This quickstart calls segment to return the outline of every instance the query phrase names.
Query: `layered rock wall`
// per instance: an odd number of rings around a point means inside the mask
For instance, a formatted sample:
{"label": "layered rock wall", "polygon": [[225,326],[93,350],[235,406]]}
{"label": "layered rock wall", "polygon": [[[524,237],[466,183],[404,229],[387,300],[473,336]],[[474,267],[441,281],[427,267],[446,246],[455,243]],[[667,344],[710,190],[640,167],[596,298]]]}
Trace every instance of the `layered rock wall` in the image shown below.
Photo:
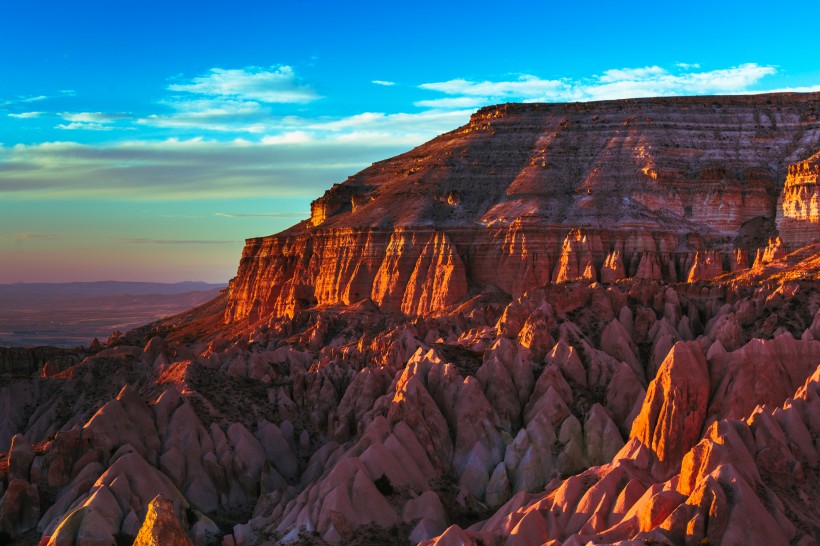
{"label": "layered rock wall", "polygon": [[781,238],[787,246],[794,248],[820,242],[820,152],[806,161],[789,166],[787,178],[778,202],[777,215],[777,223]]}
{"label": "layered rock wall", "polygon": [[[318,305],[349,304],[370,298],[384,311],[421,315],[443,309],[466,295],[470,286],[482,287],[493,286],[514,297],[549,282],[594,281],[614,282],[622,278],[631,277],[673,281],[686,280],[686,273],[696,266],[696,247],[680,246],[677,233],[648,233],[641,231],[573,230],[569,233],[562,227],[523,227],[519,224],[504,228],[453,229],[446,232],[424,229],[317,230],[295,236],[248,239],[236,279],[231,281],[231,295],[226,317],[228,321],[246,319],[253,321],[268,315],[291,316],[298,310]],[[623,265],[612,270],[612,255],[616,255]]]}
{"label": "layered rock wall", "polygon": [[[473,289],[493,285],[512,296],[549,282],[592,281],[614,282],[624,277],[674,281],[703,281],[742,267],[772,233],[759,227],[778,225],[786,249],[817,239],[817,161],[807,160],[820,149],[820,94],[781,94],[740,97],[686,97],[566,104],[507,104],[480,109],[464,126],[397,157],[377,163],[333,187],[311,205],[311,218],[275,236],[248,240],[236,278],[232,281],[227,320],[256,319],[269,315],[293,315],[299,308],[371,299],[384,310],[426,315],[456,301]],[[448,271],[438,278],[440,265]]]}

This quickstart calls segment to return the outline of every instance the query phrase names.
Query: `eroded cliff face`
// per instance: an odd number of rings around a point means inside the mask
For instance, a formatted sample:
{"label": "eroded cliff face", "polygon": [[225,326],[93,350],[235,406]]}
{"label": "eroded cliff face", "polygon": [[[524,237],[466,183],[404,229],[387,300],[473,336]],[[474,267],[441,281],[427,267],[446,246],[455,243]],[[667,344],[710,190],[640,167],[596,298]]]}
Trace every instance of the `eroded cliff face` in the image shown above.
{"label": "eroded cliff face", "polygon": [[778,201],[777,214],[777,222],[781,238],[789,247],[796,247],[808,245],[820,241],[820,170],[820,151],[806,161],[789,166],[788,173],[783,190]]}
{"label": "eroded cliff face", "polygon": [[513,297],[550,282],[585,281],[615,282],[623,278],[699,282],[746,267],[758,249],[765,246],[776,220],[784,251],[818,240],[817,180],[820,143],[820,94],[782,94],[744,97],[701,97],[644,99],[573,104],[508,104],[480,109],[466,125],[399,156],[375,164],[329,190],[311,206],[311,218],[278,235],[248,240],[236,278],[232,282],[226,321],[255,320],[267,316],[292,316],[298,309],[370,299],[383,310],[422,315],[439,311],[474,290],[492,285]]}

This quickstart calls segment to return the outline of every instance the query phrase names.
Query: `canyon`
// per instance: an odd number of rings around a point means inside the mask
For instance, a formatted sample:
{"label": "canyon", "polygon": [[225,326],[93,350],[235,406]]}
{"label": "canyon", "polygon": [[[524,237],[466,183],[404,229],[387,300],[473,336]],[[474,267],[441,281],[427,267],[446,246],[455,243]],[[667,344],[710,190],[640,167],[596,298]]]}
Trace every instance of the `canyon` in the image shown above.
{"label": "canyon", "polygon": [[43,545],[178,544],[241,546],[268,544],[580,545],[585,544],[816,544],[820,538],[820,367],[820,94],[770,94],[750,96],[656,98],[569,104],[506,104],[479,109],[468,124],[399,156],[374,164],[332,188],[312,204],[310,218],[277,235],[247,239],[235,279],[212,301],[84,349],[14,349],[0,355],[0,542]]}

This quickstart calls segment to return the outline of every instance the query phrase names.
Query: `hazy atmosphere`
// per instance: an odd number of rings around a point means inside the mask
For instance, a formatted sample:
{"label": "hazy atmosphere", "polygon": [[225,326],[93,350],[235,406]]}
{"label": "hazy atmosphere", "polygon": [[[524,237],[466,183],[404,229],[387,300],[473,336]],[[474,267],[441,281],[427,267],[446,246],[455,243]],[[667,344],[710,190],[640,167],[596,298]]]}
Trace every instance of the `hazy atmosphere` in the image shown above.
{"label": "hazy atmosphere", "polygon": [[580,101],[662,95],[729,94],[790,89],[820,89],[820,67],[815,33],[796,30],[802,21],[817,21],[820,9],[814,1],[771,12],[767,3],[690,2],[684,12],[651,2],[584,4],[584,9],[548,2],[517,8],[516,4],[419,2],[403,7],[312,2],[236,2],[229,10],[218,2],[38,2],[7,3],[0,27],[0,282],[58,282],[108,279],[171,282],[189,280],[223,282],[233,276],[245,237],[272,234],[308,216],[310,200],[370,163],[394,155],[464,123],[478,106],[509,101]]}

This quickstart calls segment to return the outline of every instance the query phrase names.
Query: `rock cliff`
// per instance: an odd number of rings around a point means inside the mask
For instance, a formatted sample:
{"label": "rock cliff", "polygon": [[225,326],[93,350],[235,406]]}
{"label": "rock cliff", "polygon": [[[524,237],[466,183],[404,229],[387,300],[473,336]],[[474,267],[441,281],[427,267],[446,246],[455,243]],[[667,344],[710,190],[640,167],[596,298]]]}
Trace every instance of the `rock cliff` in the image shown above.
{"label": "rock cliff", "polygon": [[784,187],[778,202],[777,215],[777,224],[782,240],[792,248],[820,242],[820,151],[805,161],[789,166],[788,172]]}
{"label": "rock cliff", "polygon": [[783,96],[641,100],[583,105],[508,105],[481,110],[469,125],[393,160],[379,163],[332,189],[313,206],[313,219],[275,236],[249,240],[230,293],[192,310],[77,350],[13,349],[0,353],[0,543],[81,546],[124,543],[247,546],[271,544],[579,545],[584,544],[816,545],[820,520],[820,248],[811,204],[816,180],[817,95]]}
{"label": "rock cliff", "polygon": [[[421,315],[440,310],[472,290],[493,286],[513,297],[545,283],[578,280],[611,282],[622,277],[691,282],[709,279],[738,268],[737,253],[753,254],[764,245],[775,221],[788,250],[818,240],[817,183],[820,142],[820,94],[784,94],[737,97],[699,97],[644,99],[574,104],[507,104],[480,109],[466,125],[399,156],[375,164],[330,189],[311,206],[311,218],[278,235],[248,240],[236,278],[232,282],[227,322],[271,316],[292,316],[297,309],[370,299],[384,310]],[[439,280],[421,279],[419,267],[445,263],[452,271]]]}

